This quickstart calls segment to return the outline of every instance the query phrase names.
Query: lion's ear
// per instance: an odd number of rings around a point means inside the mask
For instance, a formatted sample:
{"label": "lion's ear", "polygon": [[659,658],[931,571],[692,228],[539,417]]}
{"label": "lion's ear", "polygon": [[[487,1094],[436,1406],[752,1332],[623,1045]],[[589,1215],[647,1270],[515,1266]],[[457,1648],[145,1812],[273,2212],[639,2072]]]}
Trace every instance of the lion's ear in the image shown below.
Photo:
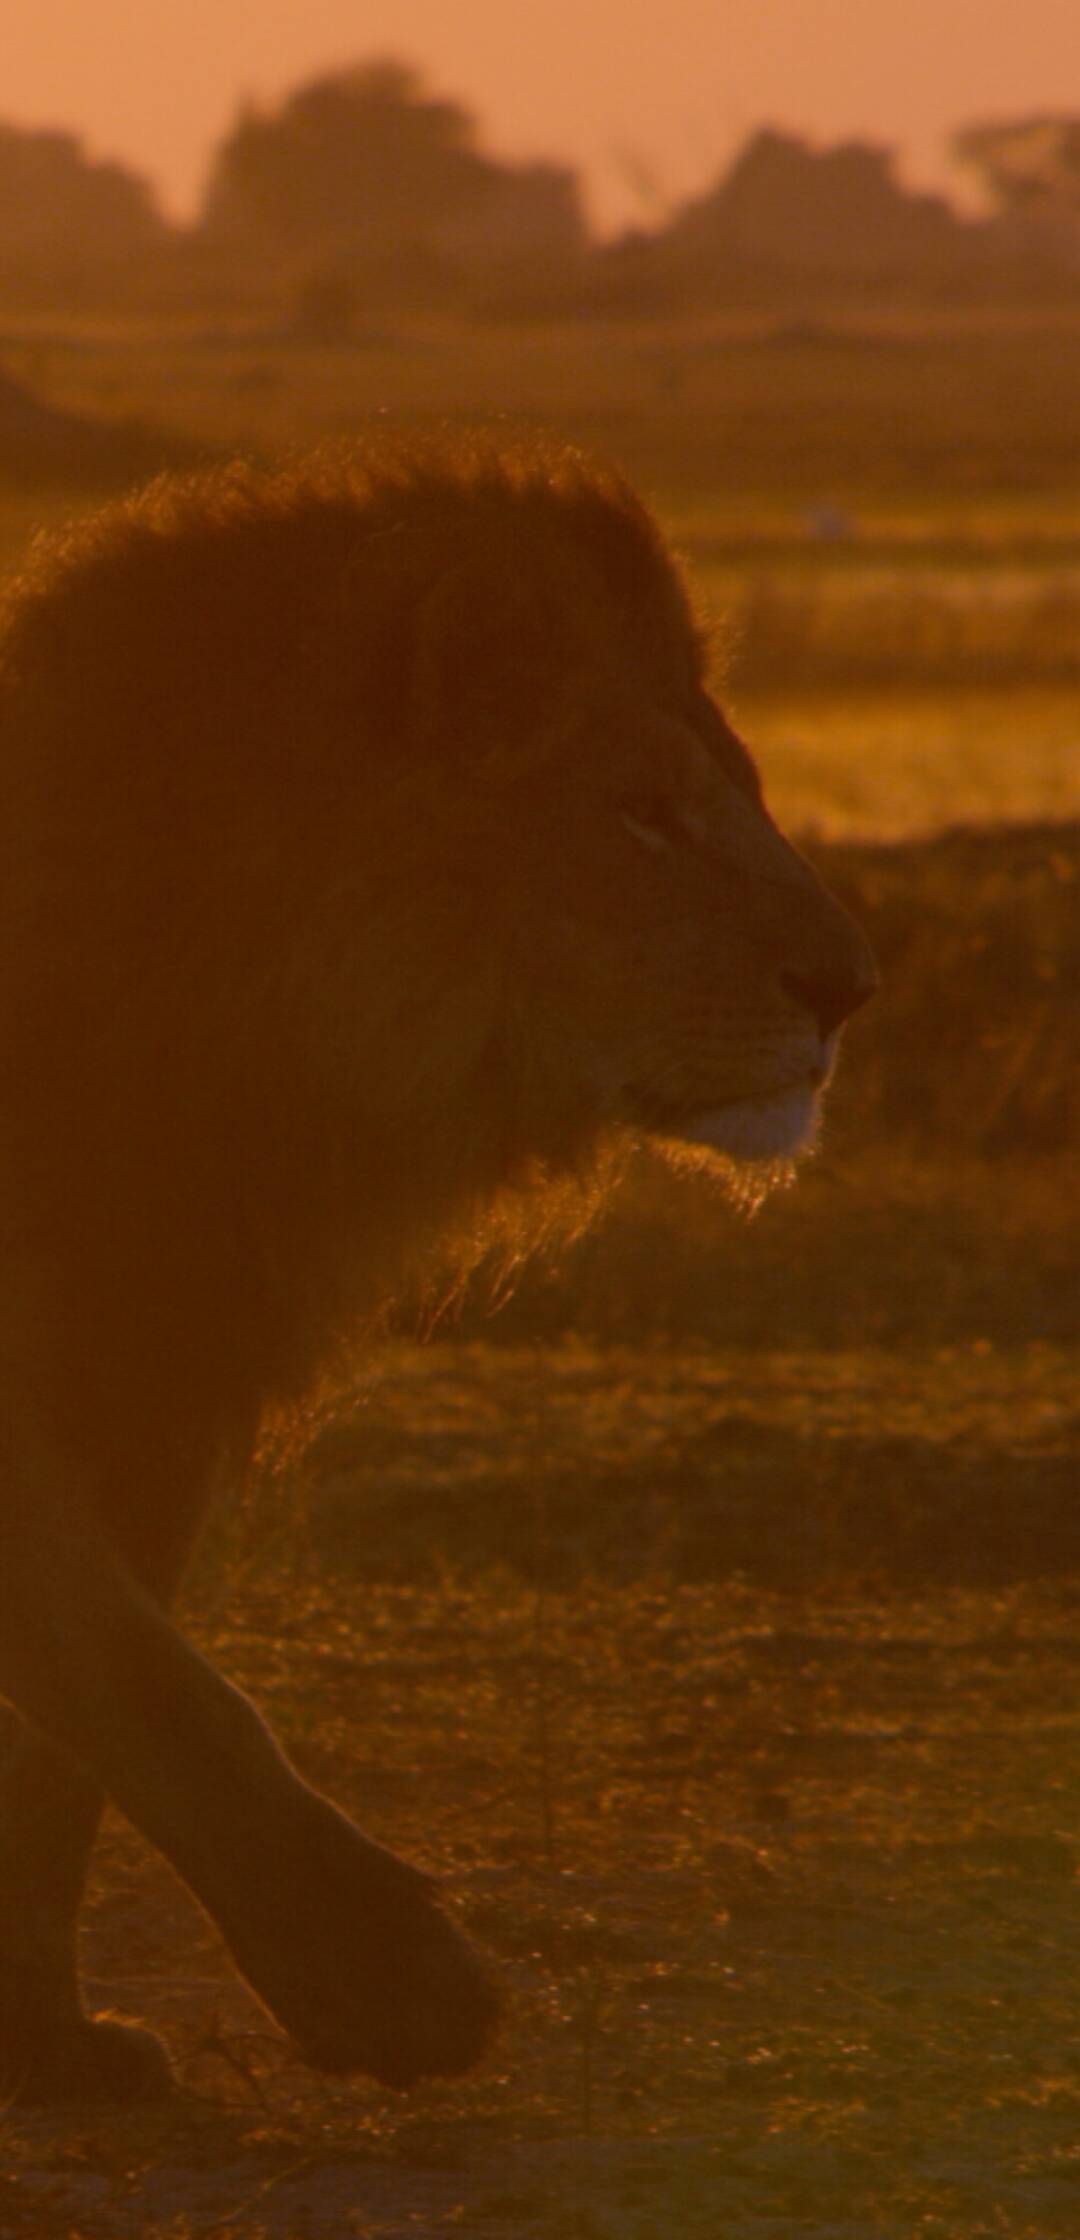
{"label": "lion's ear", "polygon": [[423,602],[417,618],[410,697],[412,732],[419,742],[446,750],[481,751],[511,744],[526,722],[532,725],[538,702],[548,700],[558,664],[553,632],[535,590],[488,561],[463,561],[445,575]]}

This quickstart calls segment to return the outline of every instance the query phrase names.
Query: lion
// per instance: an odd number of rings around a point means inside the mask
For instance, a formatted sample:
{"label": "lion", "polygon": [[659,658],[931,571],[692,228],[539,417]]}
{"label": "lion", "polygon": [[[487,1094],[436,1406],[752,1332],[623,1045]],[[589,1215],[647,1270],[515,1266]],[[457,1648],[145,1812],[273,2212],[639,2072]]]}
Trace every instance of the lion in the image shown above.
{"label": "lion", "polygon": [[309,2062],[399,2086],[468,2068],[486,2049],[501,2005],[486,1964],[441,1911],[428,1877],[367,1838],[291,1767],[253,1707],[179,1633],[166,1615],[213,1485],[243,1476],[267,1421],[280,1422],[439,1250],[457,1264],[540,1229],[562,1186],[586,1192],[613,1147],[647,1137],[727,1179],[769,1180],[812,1141],[842,1022],[874,986],[865,940],[768,817],[753,762],[707,689],[707,642],[664,537],[620,476],[555,447],[465,441],[392,445],[274,471],[242,465],[155,484],[35,550],[7,599],[0,638],[4,940],[0,946],[3,1485],[0,1506],[0,1688],[13,1708],[0,1773],[0,2072],[6,2094],[28,2102],[145,2097],[170,2082],[162,2044],[138,2023],[85,2012],[76,1978],[76,1911],[104,1794],[165,1854],[220,1928],[239,1968]]}

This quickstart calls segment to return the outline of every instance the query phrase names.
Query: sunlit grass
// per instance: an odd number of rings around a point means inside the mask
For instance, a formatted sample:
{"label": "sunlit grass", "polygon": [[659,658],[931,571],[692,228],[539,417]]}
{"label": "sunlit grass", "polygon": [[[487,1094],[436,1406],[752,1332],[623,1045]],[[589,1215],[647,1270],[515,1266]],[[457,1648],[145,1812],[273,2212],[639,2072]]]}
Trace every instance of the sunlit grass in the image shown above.
{"label": "sunlit grass", "polygon": [[577,318],[526,324],[360,312],[351,343],[334,349],[302,342],[289,329],[287,308],[194,313],[187,319],[27,320],[4,339],[7,368],[61,407],[143,416],[225,446],[306,444],[376,418],[493,420],[507,426],[543,422],[625,464],[663,513],[708,523],[714,491],[734,511],[767,502],[778,515],[829,501],[863,518],[879,507],[910,519],[1027,513],[1036,499],[1076,529],[1078,477],[1075,404],[1080,350],[1080,321],[1064,304],[1057,315],[982,321],[943,315],[904,320],[709,314],[661,320]]}
{"label": "sunlit grass", "polygon": [[890,690],[840,690],[774,695],[735,690],[738,725],[760,759],[772,812],[789,828],[832,838],[861,836],[891,838],[933,829],[943,824],[1058,819],[1080,815],[1080,697],[1074,689],[1038,686],[991,690],[913,689],[900,684]]}
{"label": "sunlit grass", "polygon": [[1080,567],[1014,556],[1004,562],[941,550],[915,564],[898,565],[895,548],[885,556],[874,544],[838,556],[809,554],[796,567],[771,564],[768,548],[744,550],[739,568],[693,570],[732,637],[740,668],[761,684],[791,677],[803,683],[876,681],[883,677],[939,683],[948,688],[965,683],[1005,683],[1037,679],[1080,681]]}

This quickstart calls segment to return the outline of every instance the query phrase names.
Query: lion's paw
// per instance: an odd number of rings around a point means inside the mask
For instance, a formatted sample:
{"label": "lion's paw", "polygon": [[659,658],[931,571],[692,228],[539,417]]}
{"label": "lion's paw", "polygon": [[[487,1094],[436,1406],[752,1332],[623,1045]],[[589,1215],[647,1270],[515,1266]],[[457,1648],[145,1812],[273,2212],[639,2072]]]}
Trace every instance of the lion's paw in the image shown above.
{"label": "lion's paw", "polygon": [[428,1878],[367,1839],[326,1800],[298,1786],[290,1792],[288,1837],[274,1848],[274,1870],[257,1891],[249,1877],[242,1913],[234,1902],[218,1916],[245,1976],[312,2065],[331,2071],[360,2070],[401,2089],[425,2076],[460,2074],[479,2060],[497,2027],[500,2003],[479,1956],[432,1900]]}
{"label": "lion's paw", "polygon": [[495,2032],[501,2004],[477,1954],[435,1907],[426,1902],[412,1916],[388,1923],[385,1943],[379,1938],[358,1960],[353,1981],[359,1996],[355,2005],[348,2000],[325,2002],[305,2032],[293,2031],[307,2059],[316,2067],[331,2070],[362,2070],[389,2086],[403,2090],[425,2077],[457,2075],[478,2062]]}

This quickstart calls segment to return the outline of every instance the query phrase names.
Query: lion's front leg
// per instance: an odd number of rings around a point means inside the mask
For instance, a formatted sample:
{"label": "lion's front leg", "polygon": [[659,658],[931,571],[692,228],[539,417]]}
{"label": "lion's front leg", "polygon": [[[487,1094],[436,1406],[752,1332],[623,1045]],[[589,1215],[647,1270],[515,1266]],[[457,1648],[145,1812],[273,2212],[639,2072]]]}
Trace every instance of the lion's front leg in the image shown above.
{"label": "lion's front leg", "polygon": [[[12,1710],[0,1704],[0,2096],[20,2104],[143,2100],[161,2096],[172,2087],[167,2052],[156,2034],[112,2014],[87,2014],[79,1984],[78,1915],[104,1796],[101,1783],[72,1756]],[[175,1494],[154,1530],[143,1533],[138,1567],[155,1595],[172,1595],[205,1502],[200,1491]],[[48,1511],[42,1512],[41,1578],[55,1572],[63,1604],[63,1571],[45,1540]],[[31,1625],[36,1598],[30,1593]]]}
{"label": "lion's front leg", "polygon": [[464,2069],[479,2056],[494,2026],[497,2004],[478,1959],[431,1900],[424,1878],[363,1837],[338,1811],[297,1777],[248,1701],[218,1676],[176,1630],[107,1546],[88,1509],[70,1493],[60,1494],[39,1469],[32,1497],[9,1501],[0,1514],[0,1689],[97,1780],[174,1865],[218,1923],[253,1988],[314,2063],[334,2069],[362,2069],[394,2085]]}
{"label": "lion's front leg", "polygon": [[78,1988],[76,1925],[86,1868],[100,1813],[100,1785],[15,1714],[0,1706],[0,2095],[6,2103],[140,2099],[155,2096],[169,2087],[169,2072],[163,2048],[154,2035],[111,2017],[93,2019],[85,2013]]}

